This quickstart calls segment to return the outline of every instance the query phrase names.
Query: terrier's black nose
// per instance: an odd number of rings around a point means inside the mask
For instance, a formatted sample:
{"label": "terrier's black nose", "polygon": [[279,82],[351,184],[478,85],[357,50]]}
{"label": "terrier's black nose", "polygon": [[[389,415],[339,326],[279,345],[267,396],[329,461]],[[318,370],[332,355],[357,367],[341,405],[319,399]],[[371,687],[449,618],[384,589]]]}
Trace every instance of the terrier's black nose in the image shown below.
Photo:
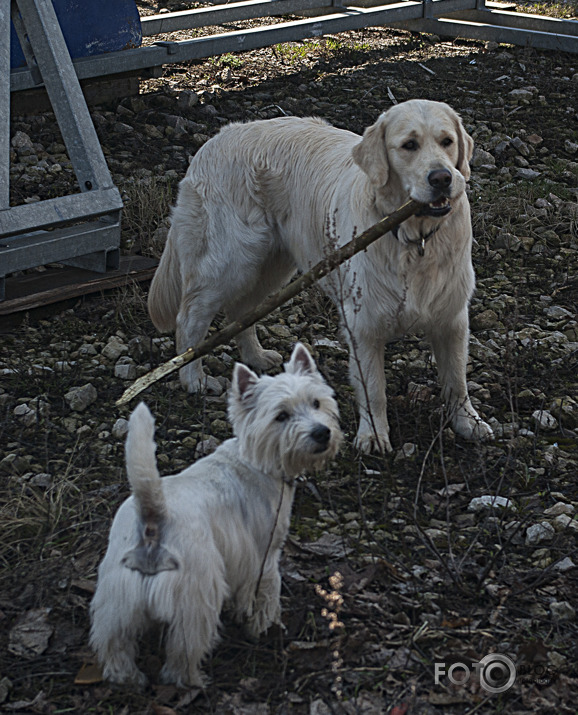
{"label": "terrier's black nose", "polygon": [[434,188],[440,191],[447,190],[450,186],[452,182],[452,176],[451,172],[447,169],[440,169],[432,171],[428,174],[428,183]]}
{"label": "terrier's black nose", "polygon": [[311,432],[311,436],[314,441],[320,445],[327,446],[331,435],[331,431],[326,425],[318,424]]}

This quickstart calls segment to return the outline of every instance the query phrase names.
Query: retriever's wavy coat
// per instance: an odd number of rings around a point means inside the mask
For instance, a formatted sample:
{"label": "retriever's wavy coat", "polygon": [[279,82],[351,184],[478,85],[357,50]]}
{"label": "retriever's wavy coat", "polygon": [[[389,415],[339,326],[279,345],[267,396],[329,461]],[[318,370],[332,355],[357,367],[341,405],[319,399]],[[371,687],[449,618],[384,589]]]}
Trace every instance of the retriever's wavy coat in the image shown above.
{"label": "retriever's wavy coat", "polygon": [[[350,351],[350,378],[359,403],[360,417],[356,443],[362,450],[391,450],[387,417],[383,344],[411,330],[423,331],[431,342],[454,430],[466,438],[489,439],[493,432],[472,407],[465,384],[468,349],[468,304],[476,284],[471,259],[472,234],[469,205],[465,190],[473,144],[456,112],[444,103],[411,99],[384,112],[362,137],[316,119],[286,118],[228,125],[198,151],[180,185],[166,246],[149,295],[149,312],[156,327],[162,331],[175,331],[179,353],[203,339],[215,314],[222,308],[231,320],[247,312],[299,270],[306,270],[337,244],[341,245],[397,208],[410,197],[425,204],[424,211],[403,223],[396,235],[389,233],[327,277],[321,284],[337,305]],[[276,352],[262,349],[253,326],[237,338],[243,361],[264,370],[282,361]],[[181,368],[181,382],[191,391],[201,388],[205,379],[199,360]]]}

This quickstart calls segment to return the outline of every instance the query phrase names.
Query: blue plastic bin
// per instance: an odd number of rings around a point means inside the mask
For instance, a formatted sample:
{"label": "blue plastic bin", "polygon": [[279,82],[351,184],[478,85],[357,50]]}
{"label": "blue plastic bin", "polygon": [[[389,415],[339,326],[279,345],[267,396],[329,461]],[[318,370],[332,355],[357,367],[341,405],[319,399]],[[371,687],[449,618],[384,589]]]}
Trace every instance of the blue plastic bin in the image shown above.
{"label": "blue plastic bin", "polygon": [[[72,59],[126,49],[140,46],[142,42],[142,31],[139,13],[134,0],[52,0],[56,14]],[[13,25],[11,31],[10,59],[12,68],[24,66],[26,61]]]}

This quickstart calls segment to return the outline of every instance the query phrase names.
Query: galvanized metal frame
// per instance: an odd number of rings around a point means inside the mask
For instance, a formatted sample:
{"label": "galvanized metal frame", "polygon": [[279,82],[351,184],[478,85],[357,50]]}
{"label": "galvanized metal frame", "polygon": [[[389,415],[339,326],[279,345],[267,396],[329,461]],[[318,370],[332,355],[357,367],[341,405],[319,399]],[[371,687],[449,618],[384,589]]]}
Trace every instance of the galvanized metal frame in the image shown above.
{"label": "galvanized metal frame", "polygon": [[29,67],[29,74],[35,86],[42,82],[47,91],[78,181],[81,193],[9,208],[9,143],[10,93],[8,87],[10,75],[10,25],[11,5],[9,0],[0,0],[0,164],[2,168],[0,195],[0,299],[4,298],[5,276],[16,271],[56,262],[69,264],[103,272],[110,268],[117,268],[119,260],[121,196],[113,183],[52,4],[50,0],[16,0],[11,4],[15,23]]}

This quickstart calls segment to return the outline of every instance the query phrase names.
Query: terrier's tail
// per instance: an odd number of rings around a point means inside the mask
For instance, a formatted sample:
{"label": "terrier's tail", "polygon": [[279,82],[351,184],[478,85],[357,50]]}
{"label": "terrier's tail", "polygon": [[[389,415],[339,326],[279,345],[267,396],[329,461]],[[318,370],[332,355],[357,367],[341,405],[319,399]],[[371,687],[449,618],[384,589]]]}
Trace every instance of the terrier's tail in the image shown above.
{"label": "terrier's tail", "polygon": [[161,571],[179,569],[178,560],[162,544],[163,533],[167,527],[168,513],[162,482],[156,463],[156,445],[154,441],[154,419],[146,405],[142,401],[132,413],[129,420],[129,429],[125,448],[128,479],[131,485],[139,519],[138,529],[139,543],[135,548],[127,552],[121,562],[128,568],[139,571],[146,575],[153,575]]}

